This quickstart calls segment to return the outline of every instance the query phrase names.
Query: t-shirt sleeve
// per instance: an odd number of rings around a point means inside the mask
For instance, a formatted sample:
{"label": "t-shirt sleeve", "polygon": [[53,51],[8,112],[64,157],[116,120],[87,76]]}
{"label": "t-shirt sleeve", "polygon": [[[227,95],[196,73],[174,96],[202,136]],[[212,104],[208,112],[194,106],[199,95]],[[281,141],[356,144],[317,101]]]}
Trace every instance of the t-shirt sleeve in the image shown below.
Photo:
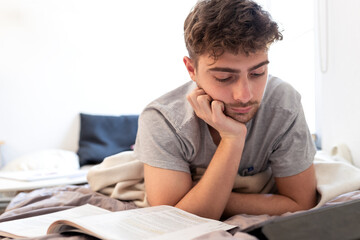
{"label": "t-shirt sleeve", "polygon": [[137,158],[142,162],[151,166],[161,168],[185,172],[190,173],[189,163],[185,160],[184,155],[182,150],[183,146],[182,142],[175,129],[169,121],[157,110],[153,108],[150,108],[143,111],[139,118],[139,123],[135,146],[134,150]]}
{"label": "t-shirt sleeve", "polygon": [[273,151],[270,157],[271,166],[273,173],[275,177],[283,177],[295,175],[305,170],[310,167],[313,162],[316,151],[315,145],[312,138],[308,128],[303,110],[301,104],[299,104],[299,108],[297,112],[287,123],[288,127],[284,129],[284,132],[280,134],[274,145]]}

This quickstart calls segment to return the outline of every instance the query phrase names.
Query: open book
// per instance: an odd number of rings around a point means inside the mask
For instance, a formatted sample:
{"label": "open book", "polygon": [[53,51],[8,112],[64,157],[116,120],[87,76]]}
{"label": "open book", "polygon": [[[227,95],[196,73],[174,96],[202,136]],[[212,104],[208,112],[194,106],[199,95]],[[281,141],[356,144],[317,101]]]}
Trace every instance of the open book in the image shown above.
{"label": "open book", "polygon": [[236,227],[222,222],[197,216],[171,206],[160,206],[113,212],[88,204],[82,206],[54,213],[0,223],[0,236],[11,237],[16,238],[37,237],[52,233],[77,232],[81,232],[102,239],[171,239],[175,240],[191,239],[216,230],[229,230]]}

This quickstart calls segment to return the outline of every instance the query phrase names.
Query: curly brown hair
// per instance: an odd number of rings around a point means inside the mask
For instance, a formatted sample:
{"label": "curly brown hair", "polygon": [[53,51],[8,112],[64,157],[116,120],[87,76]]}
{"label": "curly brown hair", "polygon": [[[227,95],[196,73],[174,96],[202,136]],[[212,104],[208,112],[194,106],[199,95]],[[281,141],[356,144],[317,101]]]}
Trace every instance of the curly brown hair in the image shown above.
{"label": "curly brown hair", "polygon": [[230,52],[235,54],[242,53],[248,55],[260,50],[266,50],[270,44],[277,40],[282,40],[283,36],[279,30],[277,23],[273,21],[269,13],[265,11],[256,3],[250,0],[200,0],[194,7],[186,19],[184,25],[184,34],[186,46],[190,56],[195,62],[195,67],[199,56],[207,53],[216,60],[225,52]]}

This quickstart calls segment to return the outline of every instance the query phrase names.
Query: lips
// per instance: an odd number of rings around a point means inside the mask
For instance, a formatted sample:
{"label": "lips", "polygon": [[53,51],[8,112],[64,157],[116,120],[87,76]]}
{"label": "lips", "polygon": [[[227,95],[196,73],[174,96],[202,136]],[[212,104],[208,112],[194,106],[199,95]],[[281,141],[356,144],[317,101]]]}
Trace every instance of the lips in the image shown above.
{"label": "lips", "polygon": [[250,112],[252,108],[252,106],[247,106],[249,107],[232,107],[231,109],[233,112],[241,114],[245,114]]}

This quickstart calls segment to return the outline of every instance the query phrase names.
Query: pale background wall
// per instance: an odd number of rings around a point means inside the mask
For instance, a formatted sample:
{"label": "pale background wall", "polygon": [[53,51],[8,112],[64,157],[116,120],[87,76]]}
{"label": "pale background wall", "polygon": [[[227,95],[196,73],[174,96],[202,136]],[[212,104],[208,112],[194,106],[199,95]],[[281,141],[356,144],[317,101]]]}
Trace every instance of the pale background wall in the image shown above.
{"label": "pale background wall", "polygon": [[[54,148],[76,151],[79,131],[79,112],[113,115],[140,113],[147,103],[162,94],[189,80],[187,73],[181,61],[186,52],[183,40],[183,21],[197,0],[183,0],[179,1],[159,0],[150,1],[94,0],[0,0],[0,140],[6,141],[2,148],[5,160],[9,161],[21,155],[39,150]],[[273,16],[284,29],[284,41],[273,46],[270,55],[270,72],[292,83],[301,92],[306,115],[311,131],[315,132],[314,75],[314,20],[312,16],[314,0],[296,1],[299,5],[287,0],[261,0],[262,4],[269,9]]]}
{"label": "pale background wall", "polygon": [[[333,146],[338,144],[345,143],[349,147],[354,159],[356,165],[360,167],[360,92],[360,62],[359,58],[360,54],[360,1],[354,0],[330,0],[326,1],[320,0],[320,24],[321,28],[320,35],[317,35],[320,45],[322,51],[317,52],[317,78],[318,88],[317,95],[318,99],[317,116],[317,131],[321,133],[322,146],[325,151],[330,151]],[[326,25],[326,12],[328,21]]]}
{"label": "pale background wall", "polygon": [[[181,59],[186,53],[182,34],[183,22],[194,1],[125,1],[112,0],[105,1],[89,0],[9,0],[0,2],[0,138],[6,142],[3,148],[3,155],[7,161],[27,152],[50,148],[59,148],[76,151],[79,131],[79,112],[114,115],[140,113],[146,103],[187,80],[187,75]],[[155,13],[150,9],[158,9]]]}

